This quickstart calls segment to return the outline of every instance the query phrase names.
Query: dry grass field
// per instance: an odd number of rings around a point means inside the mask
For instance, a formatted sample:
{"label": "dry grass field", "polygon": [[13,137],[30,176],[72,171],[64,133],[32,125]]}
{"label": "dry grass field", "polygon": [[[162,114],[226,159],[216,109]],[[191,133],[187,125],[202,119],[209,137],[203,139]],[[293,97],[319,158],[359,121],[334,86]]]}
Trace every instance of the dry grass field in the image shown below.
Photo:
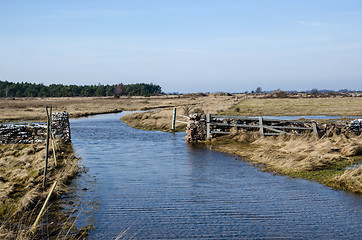
{"label": "dry grass field", "polygon": [[[187,115],[187,105],[192,106],[189,112],[201,112],[215,114],[254,116],[297,116],[318,115],[341,116],[362,116],[362,97],[345,97],[323,98],[303,98],[291,99],[293,98],[274,99],[258,98],[241,94],[232,96],[222,96],[215,94],[204,97],[198,97],[182,99],[185,101],[179,101],[177,107],[177,113],[183,115]],[[170,131],[172,114],[172,108],[165,108],[154,111],[142,113],[135,113],[124,117],[121,119],[130,126],[147,130],[155,130]],[[185,124],[180,123],[176,123],[177,131],[185,131]],[[178,120],[186,120],[179,117]]]}
{"label": "dry grass field", "polygon": [[0,99],[0,109],[1,111],[0,122],[13,121],[45,121],[46,116],[45,113],[45,106],[53,106],[53,112],[57,111],[59,112],[68,111],[71,117],[77,117],[101,113],[116,112],[124,110],[140,110],[148,106],[157,107],[170,104],[166,98],[138,98],[134,97],[128,98],[105,98],[88,97],[90,98],[82,97],[77,97],[73,98],[27,98],[5,99]]}
{"label": "dry grass field", "polygon": [[236,115],[259,116],[273,115],[274,116],[285,116],[292,115],[297,116],[318,115],[341,116],[362,116],[362,97],[346,97],[336,96],[338,97],[320,98],[245,98],[242,100],[231,109],[224,112],[225,114]]}
{"label": "dry grass field", "polygon": [[99,98],[95,97],[55,98],[32,98],[0,99],[0,122],[15,121],[45,121],[45,106],[49,105],[53,106],[53,111],[68,111],[71,117],[77,117],[103,113],[118,112],[123,111],[159,109],[141,116],[142,121],[139,121],[139,116],[132,121],[132,118],[124,119],[132,126],[142,127],[143,124],[145,129],[155,129],[166,130],[165,124],[169,125],[171,121],[172,109],[176,106],[178,114],[185,115],[189,112],[202,111],[213,114],[218,113],[237,115],[255,116],[260,115],[272,115],[276,116],[287,115],[304,116],[302,115],[358,116],[362,115],[362,97],[339,97],[341,96],[326,98],[279,98],[275,99],[271,98],[256,97],[251,95],[240,94],[229,96],[226,94],[211,94],[207,95],[199,94],[188,94],[186,95],[172,95],[145,97],[123,97],[119,98],[107,97],[103,97]]}
{"label": "dry grass field", "polygon": [[53,112],[57,111],[61,112],[65,111],[69,112],[70,117],[77,117],[103,113],[117,112],[124,111],[146,110],[158,108],[172,109],[173,107],[177,107],[181,110],[185,106],[192,108],[212,109],[213,112],[224,110],[232,106],[237,103],[236,97],[228,96],[218,96],[216,95],[204,96],[196,94],[189,94],[191,95],[174,96],[134,97],[124,97],[118,98],[108,97],[96,98],[98,97],[52,98],[32,98],[0,99],[0,122],[15,121],[45,121],[45,106],[53,106]]}
{"label": "dry grass field", "polygon": [[[177,100],[173,107],[158,109],[151,111],[130,114],[122,117],[122,121],[129,125],[129,126],[146,130],[152,130],[171,131],[171,125],[173,110],[174,106],[176,109],[177,115],[183,115],[177,117],[177,120],[182,121],[187,121],[187,118],[181,116],[187,116],[191,113],[195,112],[200,113],[202,112],[215,114],[231,108],[238,102],[239,96],[229,96],[221,94],[211,94],[207,96],[188,96]],[[176,124],[176,131],[185,131],[186,124],[178,122]]]}

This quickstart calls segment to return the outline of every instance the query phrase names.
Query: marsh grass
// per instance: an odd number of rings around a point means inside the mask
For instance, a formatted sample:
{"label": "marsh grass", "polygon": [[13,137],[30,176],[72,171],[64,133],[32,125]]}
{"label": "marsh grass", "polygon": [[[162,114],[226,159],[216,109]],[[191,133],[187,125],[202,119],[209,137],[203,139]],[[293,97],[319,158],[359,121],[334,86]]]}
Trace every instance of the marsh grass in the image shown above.
{"label": "marsh grass", "polygon": [[155,96],[151,97],[122,97],[118,98],[108,97],[89,97],[57,98],[20,98],[12,99],[0,98],[0,108],[2,113],[0,117],[0,122],[13,121],[46,121],[45,111],[45,107],[51,105],[53,108],[53,112],[59,112],[68,111],[71,117],[78,117],[103,113],[119,112],[123,110],[144,110],[144,108],[151,109],[163,107],[172,107],[181,105],[184,103],[188,102],[189,98],[177,96]]}
{"label": "marsh grass", "polygon": [[[177,114],[188,115],[195,112],[196,109],[200,113],[211,113],[215,114],[223,109],[227,109],[232,107],[237,101],[235,96],[223,95],[211,94],[209,95],[190,95],[187,97],[176,99],[173,102],[174,107],[176,107]],[[146,112],[135,113],[127,115],[121,118],[126,124],[132,127],[145,130],[158,130],[171,132],[171,124],[173,111],[173,107],[169,107]],[[176,131],[186,131],[186,124],[178,122],[176,122]],[[185,121],[185,118],[178,117],[177,120]]]}
{"label": "marsh grass", "polygon": [[[39,227],[32,231],[31,227],[47,195],[47,191],[44,191],[42,187],[45,150],[43,144],[16,144],[0,145],[0,223],[0,239],[37,239],[41,234]],[[48,185],[57,180],[59,183],[51,198],[52,202],[66,192],[66,186],[72,178],[76,177],[79,172],[79,168],[77,163],[78,159],[76,158],[71,144],[64,144],[59,141],[60,150],[57,154],[58,166],[55,167],[51,157],[49,164]],[[49,204],[47,215],[51,220],[47,227],[51,229],[51,234],[56,234],[64,221],[65,214],[60,211],[59,204]]]}
{"label": "marsh grass", "polygon": [[349,149],[359,149],[362,145],[362,136],[352,136],[348,137],[341,135],[335,135],[330,138],[325,138],[319,139],[312,135],[268,137],[261,138],[254,134],[248,133],[237,133],[233,135],[217,138],[208,143],[212,149],[240,156],[245,160],[257,165],[264,171],[268,171],[295,177],[313,180],[331,187],[350,191],[358,193],[362,193],[362,166],[354,167],[348,169],[349,166],[359,165],[362,161],[362,154],[359,150],[351,151]]}

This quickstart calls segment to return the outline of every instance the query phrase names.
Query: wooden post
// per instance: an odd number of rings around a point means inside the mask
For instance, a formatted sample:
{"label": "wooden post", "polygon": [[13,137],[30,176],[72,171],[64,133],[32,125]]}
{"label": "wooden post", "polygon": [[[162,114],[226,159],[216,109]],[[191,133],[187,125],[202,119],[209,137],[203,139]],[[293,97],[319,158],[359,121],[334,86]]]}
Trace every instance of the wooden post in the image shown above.
{"label": "wooden post", "polygon": [[210,125],[211,119],[211,115],[208,113],[206,116],[206,125],[207,139],[208,141],[211,137],[211,132]]}
{"label": "wooden post", "polygon": [[[47,171],[48,161],[49,145],[50,126],[50,118],[49,114],[48,107],[46,107],[47,121],[47,128],[46,145],[46,153],[45,160],[44,173],[43,184],[43,188],[47,187],[46,186],[46,179]],[[50,108],[50,113],[51,111],[51,106]]]}
{"label": "wooden post", "polygon": [[260,134],[262,136],[264,136],[263,119],[262,116],[259,116],[259,120]]}
{"label": "wooden post", "polygon": [[55,181],[51,188],[49,193],[42,207],[42,208],[39,213],[32,227],[33,230],[35,228],[43,213],[50,198],[57,184],[57,181]]}
{"label": "wooden post", "polygon": [[176,108],[174,108],[173,111],[172,125],[172,129],[170,130],[175,131],[176,117]]}
{"label": "wooden post", "polygon": [[314,121],[312,124],[313,132],[317,135],[315,136],[319,136],[316,124]]}

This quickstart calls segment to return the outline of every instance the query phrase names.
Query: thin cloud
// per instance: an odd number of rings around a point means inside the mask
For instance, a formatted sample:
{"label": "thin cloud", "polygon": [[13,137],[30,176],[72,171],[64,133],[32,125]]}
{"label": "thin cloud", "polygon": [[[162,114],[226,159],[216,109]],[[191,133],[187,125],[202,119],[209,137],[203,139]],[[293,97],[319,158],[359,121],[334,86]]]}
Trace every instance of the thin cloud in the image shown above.
{"label": "thin cloud", "polygon": [[320,22],[311,22],[301,21],[296,22],[300,25],[305,26],[316,27],[320,27],[324,26],[324,23]]}

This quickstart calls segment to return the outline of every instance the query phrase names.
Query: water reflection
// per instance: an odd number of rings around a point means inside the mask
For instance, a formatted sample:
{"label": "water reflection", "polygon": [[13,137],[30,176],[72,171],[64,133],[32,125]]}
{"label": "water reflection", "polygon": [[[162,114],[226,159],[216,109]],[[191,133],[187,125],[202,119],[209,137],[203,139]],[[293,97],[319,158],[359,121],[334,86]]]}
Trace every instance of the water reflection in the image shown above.
{"label": "water reflection", "polygon": [[329,239],[362,239],[361,226],[362,220],[361,213],[362,199],[355,195],[333,190],[312,182],[259,172],[256,168],[243,161],[237,160],[230,156],[208,150],[199,145],[188,145],[183,141],[184,133],[149,132],[130,128],[119,120],[121,114],[100,115],[71,121],[73,144],[87,167],[91,176],[97,176],[95,191],[84,192],[82,197],[84,201],[99,199],[99,208],[92,214],[95,221],[95,230],[91,232],[90,239],[113,239],[123,232],[125,239],[201,239],[308,239],[312,238]]}

